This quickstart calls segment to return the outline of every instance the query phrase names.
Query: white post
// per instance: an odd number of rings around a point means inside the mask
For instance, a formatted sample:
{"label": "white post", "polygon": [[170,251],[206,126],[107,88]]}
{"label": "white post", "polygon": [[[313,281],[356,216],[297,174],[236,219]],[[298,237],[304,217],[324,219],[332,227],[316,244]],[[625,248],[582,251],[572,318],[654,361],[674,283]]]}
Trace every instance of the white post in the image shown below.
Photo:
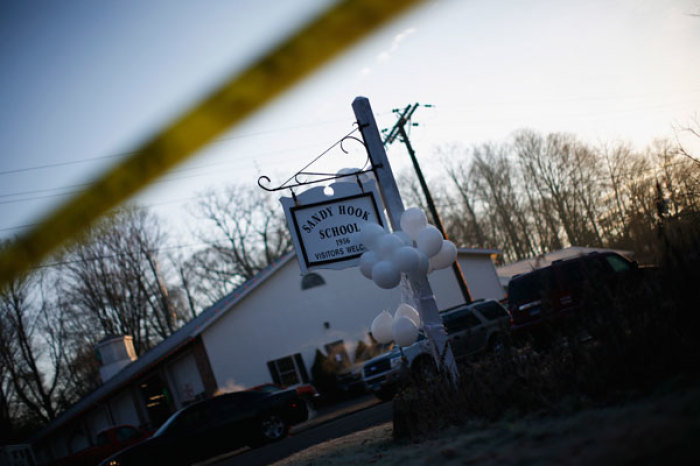
{"label": "white post", "polygon": [[[400,230],[400,219],[404,210],[404,206],[384,148],[368,98],[358,97],[353,101],[352,106],[378,182],[378,186],[394,232]],[[437,367],[445,369],[451,376],[454,382],[459,378],[455,359],[448,341],[447,334],[444,328],[427,275],[411,278],[411,285],[419,300],[419,311],[427,337],[431,343],[431,348]]]}

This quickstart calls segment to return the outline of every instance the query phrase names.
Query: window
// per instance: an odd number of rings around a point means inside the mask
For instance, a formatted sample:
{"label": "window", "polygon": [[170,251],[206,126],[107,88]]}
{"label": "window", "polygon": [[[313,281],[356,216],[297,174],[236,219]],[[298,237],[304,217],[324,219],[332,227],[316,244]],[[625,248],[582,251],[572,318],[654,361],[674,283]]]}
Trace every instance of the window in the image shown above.
{"label": "window", "polygon": [[135,428],[131,427],[120,427],[116,432],[116,437],[119,442],[125,442],[131,439],[139,436],[140,434]]}
{"label": "window", "polygon": [[325,284],[325,280],[317,273],[308,273],[303,276],[301,284],[301,289],[304,290],[323,285]]}
{"label": "window", "polygon": [[631,267],[629,263],[623,259],[617,256],[609,255],[605,257],[612,268],[616,273],[625,272],[629,271]]}
{"label": "window", "polygon": [[249,414],[245,412],[247,406],[257,403],[260,398],[267,395],[262,392],[257,392],[244,391],[240,392],[232,393],[217,397],[208,402],[211,406],[212,422],[229,422],[233,419],[239,419]]}
{"label": "window", "polygon": [[444,324],[448,333],[458,332],[468,328],[472,328],[481,324],[481,322],[470,310],[465,312],[458,312],[451,315],[447,315],[443,317]]}
{"label": "window", "polygon": [[207,425],[210,421],[210,405],[203,403],[192,407],[181,412],[170,425],[170,426],[167,430],[171,432],[183,432],[192,430],[200,426]]}
{"label": "window", "polygon": [[110,443],[108,435],[106,432],[102,432],[98,434],[96,441],[96,445],[106,445]]}
{"label": "window", "polygon": [[510,302],[517,303],[523,303],[538,300],[555,288],[554,275],[551,267],[535,270],[529,273],[519,276],[513,278],[509,284],[508,295]]}
{"label": "window", "polygon": [[507,313],[503,307],[497,303],[492,301],[489,301],[484,303],[477,306],[477,308],[481,313],[484,317],[490,320],[495,320],[501,318],[507,317]]}
{"label": "window", "polygon": [[267,364],[273,380],[276,384],[284,386],[291,386],[309,382],[308,374],[301,355],[298,353],[296,354],[268,362]]}

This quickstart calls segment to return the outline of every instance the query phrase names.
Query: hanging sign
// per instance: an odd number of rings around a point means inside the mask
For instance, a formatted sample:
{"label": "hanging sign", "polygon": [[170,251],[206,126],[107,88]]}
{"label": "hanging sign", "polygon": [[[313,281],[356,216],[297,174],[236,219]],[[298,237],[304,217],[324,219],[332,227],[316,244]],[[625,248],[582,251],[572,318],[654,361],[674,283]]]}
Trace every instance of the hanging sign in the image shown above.
{"label": "hanging sign", "polygon": [[303,275],[311,270],[320,268],[341,269],[356,266],[362,253],[366,250],[361,241],[361,233],[364,223],[376,223],[383,227],[386,223],[379,201],[380,197],[373,180],[360,184],[353,182],[332,183],[329,187],[314,187],[294,197],[283,197],[279,199],[283,206],[301,269]]}

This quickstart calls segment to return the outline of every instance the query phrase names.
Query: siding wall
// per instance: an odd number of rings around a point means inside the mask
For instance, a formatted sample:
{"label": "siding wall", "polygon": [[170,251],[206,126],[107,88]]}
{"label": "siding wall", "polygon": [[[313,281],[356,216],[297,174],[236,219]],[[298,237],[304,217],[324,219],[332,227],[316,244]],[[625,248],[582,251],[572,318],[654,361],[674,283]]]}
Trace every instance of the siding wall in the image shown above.
{"label": "siding wall", "polygon": [[203,396],[205,390],[197,366],[193,353],[187,353],[176,360],[169,365],[168,370],[169,377],[173,386],[173,392],[175,396],[177,407],[181,407],[199,397]]}
{"label": "siding wall", "polygon": [[[236,305],[232,311],[225,314],[216,323],[205,330],[202,337],[218,387],[224,389],[252,386],[272,381],[266,362],[297,353],[302,355],[307,368],[311,367],[316,350],[331,342],[343,340],[351,357],[358,340],[368,341],[369,326],[378,313],[385,309],[392,313],[401,301],[401,286],[391,290],[382,290],[360,274],[357,267],[339,271],[329,270],[316,271],[327,284],[305,290],[301,289],[301,276],[297,260],[291,260],[264,283]],[[462,256],[460,261],[474,297],[500,299],[504,295],[488,254]],[[439,310],[463,303],[463,299],[450,268],[434,272],[430,278]]]}
{"label": "siding wall", "polygon": [[114,420],[114,424],[129,424],[137,426],[141,425],[141,420],[139,418],[137,408],[132,395],[132,390],[128,389],[122,392],[111,400],[110,401],[110,407]]}

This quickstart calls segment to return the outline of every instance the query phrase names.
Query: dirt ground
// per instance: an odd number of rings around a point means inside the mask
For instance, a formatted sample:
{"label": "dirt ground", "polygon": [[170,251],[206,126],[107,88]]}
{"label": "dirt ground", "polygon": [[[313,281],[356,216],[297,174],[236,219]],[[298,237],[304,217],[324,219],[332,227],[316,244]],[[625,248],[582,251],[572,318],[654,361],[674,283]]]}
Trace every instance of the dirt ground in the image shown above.
{"label": "dirt ground", "polygon": [[371,464],[408,466],[413,465],[613,465],[636,464],[653,465],[700,464],[700,387],[678,389],[619,406],[584,410],[567,416],[534,416],[488,424],[470,423],[460,427],[454,427],[420,443],[395,443],[392,438],[392,423],[387,423],[309,448],[274,464],[278,466]]}

